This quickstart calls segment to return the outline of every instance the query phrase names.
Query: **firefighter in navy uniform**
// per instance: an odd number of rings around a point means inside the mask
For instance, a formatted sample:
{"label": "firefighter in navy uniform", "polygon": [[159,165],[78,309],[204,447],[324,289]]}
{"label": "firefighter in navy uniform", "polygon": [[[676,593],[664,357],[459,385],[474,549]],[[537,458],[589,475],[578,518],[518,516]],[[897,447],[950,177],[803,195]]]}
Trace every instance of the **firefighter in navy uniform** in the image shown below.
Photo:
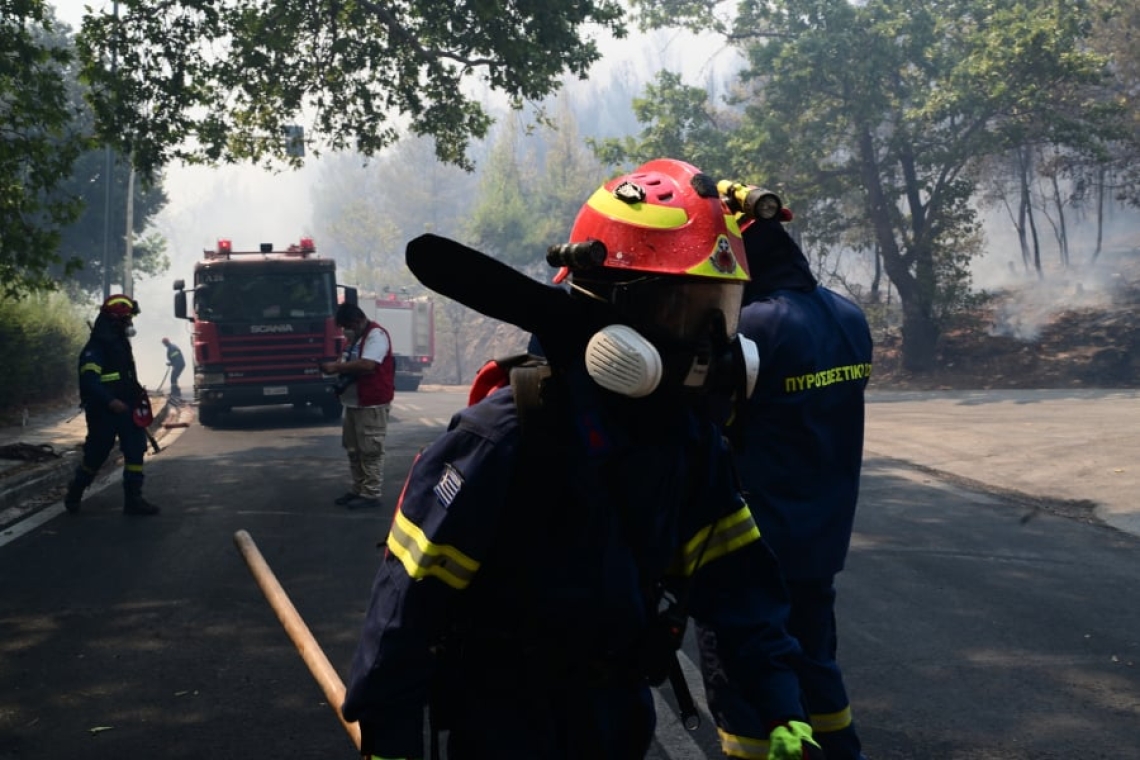
{"label": "firefighter in navy uniform", "polygon": [[682,161],[656,160],[602,186],[579,212],[570,242],[604,244],[604,262],[569,270],[571,294],[550,292],[596,316],[588,342],[540,335],[550,371],[537,385],[538,403],[523,402],[535,385],[515,381],[456,414],[444,435],[423,450],[410,470],[391,528],[350,672],[342,715],[360,725],[365,758],[424,758],[424,707],[428,705],[433,740],[446,728],[448,757],[454,760],[594,760],[643,758],[651,745],[656,720],[650,686],[670,682],[684,710],[687,694],[675,655],[689,618],[694,622],[706,692],[726,756],[770,760],[821,758],[800,703],[798,684],[789,662],[799,650],[784,628],[788,602],[776,561],[762,539],[738,488],[727,444],[705,410],[705,379],[745,373],[735,361],[713,372],[707,358],[737,357],[736,319],[747,273],[738,228],[710,180]]}
{"label": "firefighter in navy uniform", "polygon": [[116,294],[107,298],[100,309],[78,361],[80,397],[86,418],[87,430],[82,459],[66,492],[64,503],[69,512],[78,512],[84,491],[92,482],[109,455],[117,438],[123,458],[124,513],[134,515],[152,515],[159,512],[159,508],[142,497],[143,461],[147,443],[146,424],[150,413],[146,395],[139,383],[129,337],[134,334],[133,319],[139,312],[138,303],[126,295]]}
{"label": "firefighter in navy uniform", "polygon": [[860,483],[864,426],[864,393],[872,368],[872,338],[866,317],[857,305],[817,282],[805,256],[782,222],[791,218],[776,195],[751,186],[722,187],[742,211],[742,234],[752,280],[746,287],[739,331],[756,342],[759,359],[757,390],[750,396],[739,437],[738,465],[746,496],[765,538],[779,559],[793,603],[788,626],[804,651],[796,666],[814,734],[829,760],[862,760],[863,756],[837,654],[834,577],[843,569],[850,542]]}

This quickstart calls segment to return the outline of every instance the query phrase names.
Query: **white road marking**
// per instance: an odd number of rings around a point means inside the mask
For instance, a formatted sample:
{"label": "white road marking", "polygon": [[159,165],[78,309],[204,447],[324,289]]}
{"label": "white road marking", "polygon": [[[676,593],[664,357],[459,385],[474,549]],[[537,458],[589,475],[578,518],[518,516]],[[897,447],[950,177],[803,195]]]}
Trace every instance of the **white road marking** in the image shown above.
{"label": "white road marking", "polygon": [[[66,512],[61,501],[33,512],[27,517],[5,528],[0,534],[0,548]],[[113,472],[96,479],[85,491],[85,497],[98,492],[114,483],[120,482],[122,475],[118,472]],[[164,450],[184,432],[186,428],[171,428],[163,438],[159,449]],[[155,455],[149,445],[144,456],[149,459]]]}
{"label": "white road marking", "polygon": [[6,528],[0,536],[0,547],[5,545],[39,527],[50,520],[66,511],[61,502],[35,512],[25,519]]}

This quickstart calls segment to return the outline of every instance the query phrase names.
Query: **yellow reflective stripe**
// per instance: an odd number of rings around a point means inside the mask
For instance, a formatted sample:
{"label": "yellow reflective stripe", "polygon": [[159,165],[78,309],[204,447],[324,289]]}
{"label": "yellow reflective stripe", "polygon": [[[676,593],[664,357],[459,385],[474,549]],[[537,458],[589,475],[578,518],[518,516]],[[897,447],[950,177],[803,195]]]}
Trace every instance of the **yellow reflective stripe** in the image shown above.
{"label": "yellow reflective stripe", "polygon": [[133,309],[134,305],[130,299],[124,296],[122,296],[107,301],[103,306],[106,307],[117,305],[125,305]]}
{"label": "yellow reflective stripe", "polygon": [[842,710],[836,712],[823,714],[811,714],[809,719],[814,732],[833,732],[842,730],[850,726],[852,722],[852,713],[849,705]]}
{"label": "yellow reflective stripe", "polygon": [[749,508],[746,504],[738,511],[721,519],[717,522],[713,537],[706,549],[701,560],[701,567],[714,559],[727,555],[740,548],[760,539],[761,535]]}
{"label": "yellow reflective stripe", "polygon": [[417,581],[433,575],[446,584],[458,590],[465,589],[481,564],[452,546],[433,544],[421,529],[405,517],[401,511],[397,511],[387,543],[389,550],[400,560],[409,576]]}
{"label": "yellow reflective stripe", "polygon": [[102,369],[101,365],[93,363],[86,363],[88,364],[81,365],[79,369],[79,373],[81,374],[88,371],[97,373],[101,375]]}
{"label": "yellow reflective stripe", "polygon": [[121,379],[121,374],[117,372],[112,373],[104,374],[100,376],[101,382],[113,382]]}
{"label": "yellow reflective stripe", "polygon": [[748,506],[744,505],[739,510],[718,520],[712,524],[703,528],[683,546],[680,561],[682,573],[687,576],[715,559],[726,555],[760,539],[761,534]]}
{"label": "yellow reflective stripe", "polygon": [[142,473],[144,468],[142,464],[125,464],[124,469],[129,472],[135,472]]}
{"label": "yellow reflective stripe", "polygon": [[603,215],[642,227],[658,229],[674,229],[682,227],[688,222],[688,216],[684,209],[645,202],[630,204],[615,198],[612,193],[603,187],[598,189],[588,200],[587,205]]}
{"label": "yellow reflective stripe", "polygon": [[718,732],[724,754],[730,757],[739,758],[745,758],[749,760],[767,760],[769,751],[769,742],[765,739],[763,740],[731,734],[718,727]]}

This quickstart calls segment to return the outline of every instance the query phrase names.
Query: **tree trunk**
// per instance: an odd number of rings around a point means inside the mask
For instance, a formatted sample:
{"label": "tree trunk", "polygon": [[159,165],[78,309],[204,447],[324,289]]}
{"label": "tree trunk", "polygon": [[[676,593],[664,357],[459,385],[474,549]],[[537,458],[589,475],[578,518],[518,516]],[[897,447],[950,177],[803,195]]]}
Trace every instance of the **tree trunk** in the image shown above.
{"label": "tree trunk", "polygon": [[1028,207],[1028,222],[1032,237],[1032,245],[1033,265],[1039,279],[1044,279],[1044,275],[1041,260],[1040,242],[1033,212],[1032,203]]}
{"label": "tree trunk", "polygon": [[1031,254],[1027,237],[1027,229],[1029,225],[1029,216],[1031,212],[1031,198],[1028,174],[1028,163],[1027,148],[1023,146],[1017,150],[1019,169],[1019,203],[1017,229],[1021,249],[1024,271],[1029,272],[1031,261]]}
{"label": "tree trunk", "polygon": [[880,253],[879,247],[875,245],[872,252],[874,263],[874,271],[870,288],[870,299],[871,303],[877,304],[881,302],[881,297],[880,293],[882,285],[882,257]]}
{"label": "tree trunk", "polygon": [[914,300],[902,299],[904,318],[902,329],[902,362],[905,370],[918,373],[931,371],[936,366],[936,352],[940,329],[935,319],[916,306]]}
{"label": "tree trunk", "polygon": [[1055,171],[1051,177],[1054,204],[1058,215],[1058,230],[1057,234],[1061,264],[1063,268],[1069,268],[1070,255],[1066,221],[1064,209],[1064,199]]}
{"label": "tree trunk", "polygon": [[[903,252],[894,231],[892,209],[881,184],[881,174],[875,157],[874,142],[870,131],[864,130],[860,137],[860,173],[866,193],[866,203],[885,271],[898,292],[903,312],[902,337],[902,364],[907,371],[924,372],[932,370],[935,365],[935,346],[940,330],[933,308],[936,289],[932,252],[926,247]],[[919,225],[920,209],[912,209],[912,217]],[[914,240],[923,239],[923,230],[915,230]]]}
{"label": "tree trunk", "polygon": [[1098,176],[1097,191],[1097,216],[1096,225],[1097,229],[1096,240],[1096,247],[1091,257],[1090,264],[1094,264],[1097,260],[1102,250],[1105,196],[1106,170],[1102,167],[1099,172]]}

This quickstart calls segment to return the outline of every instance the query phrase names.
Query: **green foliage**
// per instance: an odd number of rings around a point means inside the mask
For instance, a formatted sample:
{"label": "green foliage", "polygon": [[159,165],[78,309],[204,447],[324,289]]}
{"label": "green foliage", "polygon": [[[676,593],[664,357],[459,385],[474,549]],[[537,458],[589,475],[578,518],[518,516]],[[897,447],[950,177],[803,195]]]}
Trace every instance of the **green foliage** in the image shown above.
{"label": "green foliage", "polygon": [[61,294],[40,294],[28,295],[22,299],[0,298],[0,356],[4,356],[4,372],[0,373],[0,408],[7,419],[26,405],[54,402],[62,399],[77,398],[77,357],[90,332],[68,297]]}
{"label": "green foliage", "polygon": [[604,167],[589,154],[579,140],[576,122],[564,103],[554,126],[543,132],[550,140],[525,149],[518,135],[518,124],[510,121],[492,149],[480,181],[476,203],[467,221],[465,232],[472,245],[518,268],[542,270],[546,250],[550,245],[566,241],[578,212],[588,197],[606,178]]}
{"label": "green foliage", "polygon": [[604,164],[631,168],[652,159],[664,157],[680,157],[715,177],[735,177],[739,167],[734,165],[734,157],[727,138],[740,126],[740,116],[725,109],[718,110],[708,102],[708,92],[705,88],[685,85],[678,73],[660,71],[653,83],[647,85],[644,96],[633,100],[634,115],[645,127],[636,138],[630,136],[586,141]]}
{"label": "green foliage", "polygon": [[[861,240],[860,247],[877,252],[904,305],[904,352],[909,369],[925,369],[945,309],[962,302],[969,256],[977,249],[974,168],[981,159],[1024,143],[1051,143],[1086,152],[1122,133],[1121,114],[1104,95],[1105,58],[1089,49],[1090,16],[1087,4],[1013,0],[956,0],[934,4],[895,0],[778,0],[765,3],[742,3],[729,39],[742,47],[749,61],[741,80],[746,118],[738,128],[721,132],[720,143],[732,150],[734,174],[801,200],[796,211],[806,239],[838,246]],[[654,125],[633,148],[672,149],[680,156],[699,155],[718,135],[695,133],[693,115],[705,109],[697,98],[661,97],[661,87],[642,105]],[[673,11],[685,23],[685,0],[637,0],[661,24]]]}
{"label": "green foliage", "polygon": [[478,200],[468,219],[467,226],[472,243],[476,247],[509,263],[524,264],[534,262],[544,249],[539,246],[539,242],[531,237],[531,221],[538,218],[529,210],[518,147],[515,121],[511,119],[506,134],[494,145],[477,191]]}
{"label": "green foliage", "polygon": [[405,287],[417,294],[420,286],[404,265],[404,248],[407,241],[428,231],[455,238],[474,199],[475,177],[455,166],[441,163],[436,159],[429,140],[422,138],[405,138],[379,158],[370,161],[358,154],[329,156],[322,164],[320,191],[315,197],[314,216],[316,237],[322,254],[336,257],[340,266],[339,281],[379,294],[386,287],[397,291]]}
{"label": "green foliage", "polygon": [[1140,86],[1140,46],[1136,42],[1136,30],[1140,28],[1140,5],[1133,0],[1092,0],[1090,4],[1093,19],[1089,42],[1092,49],[1106,56],[1111,70],[1115,73],[1115,82],[1111,90],[1110,103],[1115,106],[1123,106],[1124,127],[1111,145],[1112,150],[1102,163],[1103,176],[1109,183],[1106,189],[1119,200],[1140,208],[1140,109],[1137,105],[1136,94]]}
{"label": "green foliage", "polygon": [[[93,142],[93,115],[83,98],[84,90],[76,78],[75,48],[66,30],[40,0],[34,0],[0,12],[0,49],[6,53],[0,60],[0,188],[0,291],[9,298],[57,288],[62,281],[69,291],[97,294],[101,290],[104,226],[107,209],[105,191],[105,152]],[[125,247],[125,197],[130,169],[121,160],[113,168],[109,242],[113,281],[122,281],[122,260]],[[135,183],[133,218],[135,235],[140,235],[167,200],[160,185],[143,181]],[[134,269],[141,274],[154,274],[164,270],[162,250],[153,239],[136,245]]]}
{"label": "green foliage", "polygon": [[54,287],[50,269],[56,265],[71,273],[80,263],[73,259],[65,261],[57,251],[61,229],[78,217],[81,201],[62,186],[61,180],[69,176],[75,160],[91,142],[75,129],[77,115],[69,98],[66,74],[72,63],[72,52],[66,40],[53,31],[54,18],[41,0],[32,0],[14,5],[7,3],[0,7],[0,109],[0,294],[9,299]]}
{"label": "green foliage", "polygon": [[[105,180],[106,152],[100,149],[86,152],[77,159],[69,177],[60,186],[83,200],[82,211],[74,222],[61,230],[59,247],[60,255],[66,259],[80,262],[81,266],[66,272],[57,267],[52,271],[71,292],[102,296],[104,239],[106,239],[110,270],[107,281],[118,284],[124,281],[123,271],[126,245],[126,218],[130,168],[124,161],[112,161],[109,205]],[[167,196],[161,183],[136,176],[133,195],[132,222],[134,241],[132,249],[132,271],[135,279],[162,274],[169,268],[165,239],[154,235],[142,237],[153,219],[167,205]]]}
{"label": "green foliage", "polygon": [[698,32],[711,31],[727,35],[731,30],[731,14],[728,7],[732,4],[713,0],[633,0],[633,4],[639,11],[638,22],[641,29],[654,29],[672,27],[678,27]]}
{"label": "green foliage", "polygon": [[312,151],[350,149],[370,157],[395,141],[402,130],[434,138],[437,155],[443,161],[465,165],[469,139],[485,136],[491,121],[468,87],[475,79],[516,101],[540,100],[555,91],[564,72],[583,78],[601,53],[589,33],[596,28],[624,37],[623,10],[617,0],[584,0],[572,3],[550,3],[545,0],[491,0],[453,4],[418,0],[400,4],[325,0],[177,0],[159,5],[147,0],[119,0],[119,16],[93,14],[86,17],[78,40],[85,74],[92,83],[100,136],[112,141],[147,174],[175,158],[208,163],[285,160],[285,126],[302,122]]}

